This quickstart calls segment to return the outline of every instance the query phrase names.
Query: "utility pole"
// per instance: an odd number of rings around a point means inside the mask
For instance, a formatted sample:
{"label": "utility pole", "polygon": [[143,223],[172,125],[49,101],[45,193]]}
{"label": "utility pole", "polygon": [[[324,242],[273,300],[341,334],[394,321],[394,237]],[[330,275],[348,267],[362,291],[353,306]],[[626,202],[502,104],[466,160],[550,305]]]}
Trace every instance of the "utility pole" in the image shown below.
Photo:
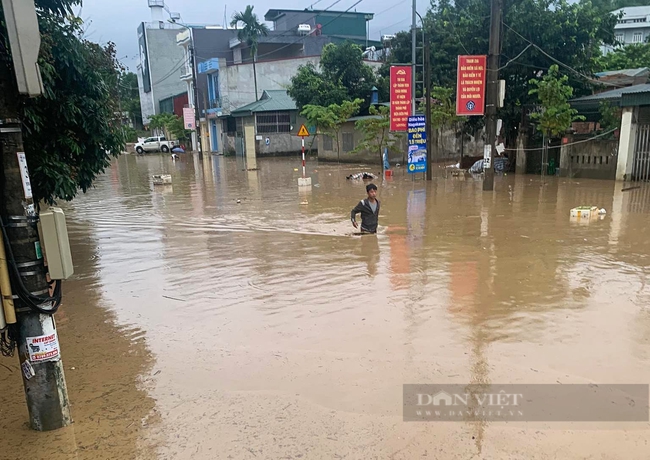
{"label": "utility pole", "polygon": [[490,32],[489,39],[489,52],[487,62],[487,70],[486,75],[487,79],[486,98],[486,125],[487,143],[484,154],[486,164],[489,159],[489,165],[484,170],[483,191],[492,191],[494,188],[494,159],[496,155],[497,102],[498,96],[498,73],[500,49],[501,15],[501,4],[502,0],[491,0]]}
{"label": "utility pole", "polygon": [[202,147],[200,125],[200,117],[198,99],[197,80],[196,76],[197,70],[195,63],[195,57],[194,46],[193,33],[191,28],[189,29],[192,43],[189,49],[192,71],[193,99],[193,105],[195,117],[196,130],[197,144],[200,158],[202,154]]}
{"label": "utility pole", "polygon": [[431,73],[430,50],[430,42],[427,40],[424,44],[424,64],[425,68],[424,85],[424,91],[426,99],[426,127],[427,149],[427,157],[428,165],[426,173],[426,179],[430,181],[432,178],[433,163],[432,150],[432,143],[433,139],[432,137],[431,114],[432,110],[431,103],[431,96],[430,92],[431,84]]}
{"label": "utility pole", "polygon": [[[40,44],[40,36],[33,2],[22,0],[2,0],[12,56],[7,51],[3,56],[8,59],[0,64],[0,211],[3,227],[0,233],[12,275],[12,292],[20,294],[13,297],[16,313],[15,329],[31,427],[36,430],[47,431],[67,426],[72,422],[67,391],[55,324],[52,314],[44,313],[49,306],[44,301],[35,306],[34,299],[44,300],[50,298],[50,289],[41,252],[37,224],[39,220],[37,204],[33,200],[25,158],[20,117],[19,86],[20,92],[34,96],[39,94],[38,84],[32,85],[36,81],[40,82],[40,73],[36,69],[36,58]],[[47,341],[47,351],[57,350],[46,358],[43,353],[37,357],[35,353],[40,346],[42,352]],[[24,47],[32,47],[27,52]]]}
{"label": "utility pole", "polygon": [[412,24],[411,28],[412,48],[412,61],[411,59],[412,67],[411,89],[412,95],[412,115],[415,115],[416,111],[416,72],[417,68],[416,57],[417,26],[416,22],[417,6],[417,0],[412,0]]}

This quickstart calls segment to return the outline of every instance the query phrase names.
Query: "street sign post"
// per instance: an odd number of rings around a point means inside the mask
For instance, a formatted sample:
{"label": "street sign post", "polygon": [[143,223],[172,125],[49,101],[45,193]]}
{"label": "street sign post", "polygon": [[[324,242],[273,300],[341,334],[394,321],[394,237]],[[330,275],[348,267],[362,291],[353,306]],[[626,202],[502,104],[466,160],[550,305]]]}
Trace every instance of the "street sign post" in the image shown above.
{"label": "street sign post", "polygon": [[299,186],[306,187],[311,186],[311,177],[307,178],[306,175],[305,147],[305,137],[310,136],[309,132],[304,124],[302,124],[298,132],[297,136],[301,137],[302,155],[302,178],[299,178],[298,181]]}

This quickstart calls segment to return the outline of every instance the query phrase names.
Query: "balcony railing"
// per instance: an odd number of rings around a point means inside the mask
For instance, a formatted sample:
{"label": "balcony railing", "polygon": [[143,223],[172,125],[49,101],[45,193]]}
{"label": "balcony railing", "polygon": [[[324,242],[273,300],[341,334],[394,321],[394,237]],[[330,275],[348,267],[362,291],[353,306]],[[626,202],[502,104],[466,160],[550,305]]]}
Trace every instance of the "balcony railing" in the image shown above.
{"label": "balcony railing", "polygon": [[211,99],[208,102],[208,109],[219,109],[222,107],[221,98],[217,97],[219,98]]}
{"label": "balcony railing", "polygon": [[164,0],[148,0],[148,6],[151,7],[164,7]]}

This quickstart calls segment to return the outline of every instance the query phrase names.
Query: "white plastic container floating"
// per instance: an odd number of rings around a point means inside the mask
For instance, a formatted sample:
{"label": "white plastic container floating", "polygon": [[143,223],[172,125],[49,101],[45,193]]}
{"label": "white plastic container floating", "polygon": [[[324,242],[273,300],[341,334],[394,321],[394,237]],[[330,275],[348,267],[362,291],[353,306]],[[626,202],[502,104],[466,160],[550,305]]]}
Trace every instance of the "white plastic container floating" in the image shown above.
{"label": "white plastic container floating", "polygon": [[600,211],[598,207],[594,206],[579,206],[571,209],[570,214],[571,220],[580,221],[589,221],[597,219],[599,215]]}
{"label": "white plastic container floating", "polygon": [[163,174],[165,175],[152,175],[153,185],[168,185],[172,184],[172,176],[167,174]]}

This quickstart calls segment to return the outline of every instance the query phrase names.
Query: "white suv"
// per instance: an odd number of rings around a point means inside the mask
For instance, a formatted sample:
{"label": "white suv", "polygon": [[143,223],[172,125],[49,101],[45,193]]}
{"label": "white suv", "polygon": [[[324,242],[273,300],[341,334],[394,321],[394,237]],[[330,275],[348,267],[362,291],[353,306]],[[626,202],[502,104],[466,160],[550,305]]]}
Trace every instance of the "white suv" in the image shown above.
{"label": "white suv", "polygon": [[172,148],[176,145],[174,141],[167,141],[165,137],[161,136],[162,137],[152,137],[146,138],[142,141],[135,144],[135,149],[138,154],[142,154],[146,152],[155,152],[160,151],[164,153],[170,152]]}

